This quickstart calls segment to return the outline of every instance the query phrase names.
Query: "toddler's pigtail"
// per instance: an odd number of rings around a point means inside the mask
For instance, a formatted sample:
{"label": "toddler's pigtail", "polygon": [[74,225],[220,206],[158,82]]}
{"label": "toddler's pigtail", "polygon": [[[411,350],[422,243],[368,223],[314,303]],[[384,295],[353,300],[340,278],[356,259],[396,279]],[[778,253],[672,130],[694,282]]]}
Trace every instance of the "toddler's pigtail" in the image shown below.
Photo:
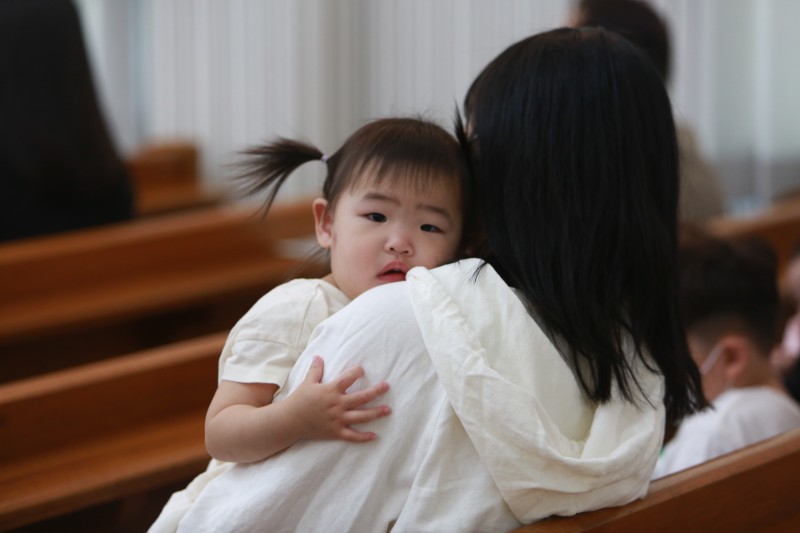
{"label": "toddler's pigtail", "polygon": [[268,212],[280,188],[291,173],[303,164],[312,161],[318,161],[323,158],[323,154],[319,149],[308,143],[284,138],[280,138],[275,141],[262,146],[253,147],[243,152],[246,157],[245,161],[240,165],[242,172],[236,179],[243,184],[245,194],[249,195],[268,190],[264,206],[264,214]]}

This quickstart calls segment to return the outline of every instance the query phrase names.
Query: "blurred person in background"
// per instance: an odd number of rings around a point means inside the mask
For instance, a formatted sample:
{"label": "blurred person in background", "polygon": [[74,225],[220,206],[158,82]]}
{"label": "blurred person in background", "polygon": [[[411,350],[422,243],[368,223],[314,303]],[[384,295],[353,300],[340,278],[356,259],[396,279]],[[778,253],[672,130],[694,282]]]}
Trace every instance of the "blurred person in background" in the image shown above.
{"label": "blurred person in background", "polygon": [[[640,0],[579,0],[572,11],[569,22],[570,26],[602,27],[623,36],[644,51],[658,71],[665,84],[669,83],[671,56],[671,48],[668,28],[663,20],[648,3]],[[680,186],[679,212],[681,220],[696,222],[723,215],[725,210],[725,198],[718,179],[709,163],[702,157],[696,138],[688,126],[676,123],[678,137],[681,181]]]}
{"label": "blurred person in background", "polygon": [[786,299],[792,313],[783,325],[781,341],[772,352],[771,359],[773,366],[782,378],[786,387],[791,395],[800,403],[800,241],[797,241],[792,249],[786,274]]}
{"label": "blurred person in background", "polygon": [[3,0],[0,4],[0,137],[0,241],[4,241],[83,228],[130,219],[135,212],[131,179],[113,143],[98,102],[77,9],[71,0]]}
{"label": "blurred person in background", "polygon": [[770,362],[770,354],[777,341],[776,322],[779,301],[776,280],[777,257],[765,242],[753,239],[726,240],[706,235],[696,235],[683,241],[679,251],[679,268],[681,313],[691,353],[700,371],[704,394],[714,408],[690,416],[682,421],[675,436],[664,446],[652,478],[664,476],[693,466],[800,426],[800,406],[790,397]]}

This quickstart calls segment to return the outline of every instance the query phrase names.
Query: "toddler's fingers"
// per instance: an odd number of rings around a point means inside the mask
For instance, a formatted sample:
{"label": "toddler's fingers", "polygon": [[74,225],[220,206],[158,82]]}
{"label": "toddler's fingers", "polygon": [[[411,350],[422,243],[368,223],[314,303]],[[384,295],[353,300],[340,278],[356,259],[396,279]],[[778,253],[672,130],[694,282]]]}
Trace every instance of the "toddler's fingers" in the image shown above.
{"label": "toddler's fingers", "polygon": [[389,385],[385,382],[381,382],[361,391],[350,393],[345,397],[344,402],[345,405],[349,410],[372,401],[384,394],[389,390]]}
{"label": "toddler's fingers", "polygon": [[360,378],[364,376],[364,371],[362,367],[354,367],[347,370],[340,375],[338,377],[335,381],[335,388],[341,393],[345,393],[348,388]]}
{"label": "toddler's fingers", "polygon": [[345,427],[340,432],[340,439],[343,440],[356,443],[362,443],[371,441],[376,439],[377,435],[372,432],[363,432],[355,430],[354,429]]}
{"label": "toddler's fingers", "polygon": [[323,375],[324,369],[324,362],[320,356],[314,355],[310,366],[304,381],[308,383],[320,383]]}
{"label": "toddler's fingers", "polygon": [[352,425],[361,424],[389,415],[391,411],[390,407],[385,405],[379,406],[367,409],[361,409],[348,411],[342,414],[341,421],[348,426]]}

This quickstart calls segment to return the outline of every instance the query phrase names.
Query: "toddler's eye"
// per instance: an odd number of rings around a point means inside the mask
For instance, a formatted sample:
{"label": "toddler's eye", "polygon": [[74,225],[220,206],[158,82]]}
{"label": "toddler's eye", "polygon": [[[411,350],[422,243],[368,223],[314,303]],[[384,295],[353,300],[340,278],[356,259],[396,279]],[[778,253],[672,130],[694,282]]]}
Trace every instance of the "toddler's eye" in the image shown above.
{"label": "toddler's eye", "polygon": [[386,216],[380,213],[369,213],[365,215],[368,220],[381,223],[382,222],[386,222],[387,218]]}
{"label": "toddler's eye", "polygon": [[423,224],[420,229],[424,232],[441,233],[441,229],[434,225],[430,224]]}

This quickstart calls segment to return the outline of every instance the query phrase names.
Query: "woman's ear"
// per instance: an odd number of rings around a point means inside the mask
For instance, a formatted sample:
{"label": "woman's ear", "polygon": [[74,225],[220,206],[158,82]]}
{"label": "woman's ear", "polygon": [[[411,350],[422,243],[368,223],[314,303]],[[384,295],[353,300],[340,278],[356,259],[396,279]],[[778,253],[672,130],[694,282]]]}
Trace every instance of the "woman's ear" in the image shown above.
{"label": "woman's ear", "polygon": [[312,205],[315,223],[315,230],[318,243],[322,248],[327,249],[331,248],[332,236],[333,215],[328,208],[328,201],[322,198],[316,198]]}

